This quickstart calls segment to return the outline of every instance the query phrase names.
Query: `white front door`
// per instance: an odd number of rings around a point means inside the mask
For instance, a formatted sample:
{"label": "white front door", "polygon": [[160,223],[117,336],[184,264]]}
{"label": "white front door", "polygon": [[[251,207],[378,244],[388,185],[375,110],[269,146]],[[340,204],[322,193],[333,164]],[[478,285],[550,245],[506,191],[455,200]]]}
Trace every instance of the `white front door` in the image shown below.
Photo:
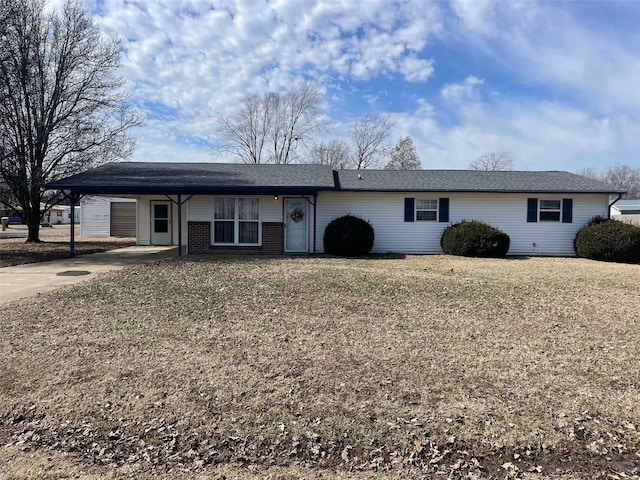
{"label": "white front door", "polygon": [[285,252],[308,252],[308,243],[307,239],[308,233],[308,203],[306,199],[302,198],[288,198],[284,200],[285,210]]}
{"label": "white front door", "polygon": [[171,245],[171,202],[165,201],[151,201],[151,245]]}

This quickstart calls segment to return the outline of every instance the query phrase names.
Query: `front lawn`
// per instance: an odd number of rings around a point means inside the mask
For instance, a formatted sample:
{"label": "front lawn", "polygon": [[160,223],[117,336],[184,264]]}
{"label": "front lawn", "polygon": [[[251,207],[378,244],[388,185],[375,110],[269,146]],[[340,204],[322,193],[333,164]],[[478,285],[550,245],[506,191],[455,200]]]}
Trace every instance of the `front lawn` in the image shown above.
{"label": "front lawn", "polygon": [[577,259],[467,259],[445,256],[363,260],[274,258],[186,259],[129,268],[54,294],[11,304],[0,319],[0,445],[0,464],[8,465],[11,478],[28,478],[26,464],[45,480],[82,471],[90,478],[190,478],[197,475],[254,478],[364,478],[373,473],[394,477],[440,474],[444,478],[612,478],[637,475],[640,450],[640,267]]}
{"label": "front lawn", "polygon": [[[54,235],[42,236],[42,243],[25,243],[25,238],[0,238],[0,268],[10,266],[68,258],[70,249],[69,239],[68,235]],[[98,253],[134,245],[136,240],[132,238],[108,238],[76,238],[75,249],[77,255]]]}

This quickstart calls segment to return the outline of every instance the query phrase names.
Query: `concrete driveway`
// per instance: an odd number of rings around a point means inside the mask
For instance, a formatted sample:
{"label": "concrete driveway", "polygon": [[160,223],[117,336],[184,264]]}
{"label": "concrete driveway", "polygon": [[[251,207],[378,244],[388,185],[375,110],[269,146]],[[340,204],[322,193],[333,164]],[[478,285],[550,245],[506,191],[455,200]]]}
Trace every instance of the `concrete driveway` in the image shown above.
{"label": "concrete driveway", "polygon": [[101,273],[120,269],[126,266],[151,262],[164,258],[177,257],[177,247],[139,246],[133,246],[101,253],[82,255],[72,259],[57,260],[0,268],[0,304],[56,289],[61,286],[76,283],[90,279]]}

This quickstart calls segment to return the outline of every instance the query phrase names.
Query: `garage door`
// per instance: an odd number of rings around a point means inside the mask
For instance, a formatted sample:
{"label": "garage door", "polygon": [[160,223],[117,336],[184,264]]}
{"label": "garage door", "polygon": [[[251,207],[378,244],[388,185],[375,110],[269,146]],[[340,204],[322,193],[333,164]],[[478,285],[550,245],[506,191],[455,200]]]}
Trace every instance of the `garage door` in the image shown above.
{"label": "garage door", "polygon": [[111,202],[110,219],[110,235],[114,237],[136,237],[136,202]]}

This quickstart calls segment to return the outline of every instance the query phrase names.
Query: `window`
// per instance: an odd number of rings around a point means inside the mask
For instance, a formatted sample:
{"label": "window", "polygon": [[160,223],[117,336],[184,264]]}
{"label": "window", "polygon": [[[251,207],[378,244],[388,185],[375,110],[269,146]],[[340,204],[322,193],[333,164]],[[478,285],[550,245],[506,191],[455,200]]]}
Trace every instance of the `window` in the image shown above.
{"label": "window", "polygon": [[540,199],[539,208],[539,221],[548,221],[559,222],[561,217],[561,200],[548,200]]}
{"label": "window", "polygon": [[214,244],[259,244],[260,223],[259,220],[259,199],[255,198],[238,198],[216,197],[214,200],[214,233],[213,231]]}
{"label": "window", "polygon": [[437,221],[438,202],[436,199],[416,199],[415,203],[416,221]]}

